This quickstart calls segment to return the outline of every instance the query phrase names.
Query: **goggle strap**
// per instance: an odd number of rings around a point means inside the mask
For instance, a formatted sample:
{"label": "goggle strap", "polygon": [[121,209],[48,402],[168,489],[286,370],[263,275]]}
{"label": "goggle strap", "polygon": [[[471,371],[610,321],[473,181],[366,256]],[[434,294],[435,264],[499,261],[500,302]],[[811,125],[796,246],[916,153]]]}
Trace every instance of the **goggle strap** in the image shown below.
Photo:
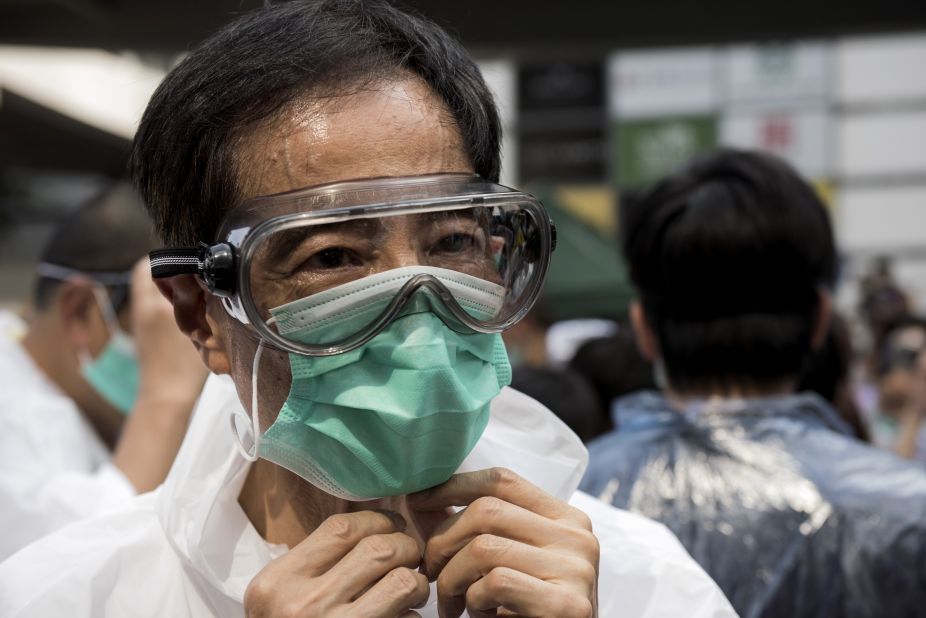
{"label": "goggle strap", "polygon": [[149,255],[152,278],[167,278],[180,275],[202,275],[204,270],[205,252],[203,247],[187,247],[183,248],[167,248],[150,251]]}

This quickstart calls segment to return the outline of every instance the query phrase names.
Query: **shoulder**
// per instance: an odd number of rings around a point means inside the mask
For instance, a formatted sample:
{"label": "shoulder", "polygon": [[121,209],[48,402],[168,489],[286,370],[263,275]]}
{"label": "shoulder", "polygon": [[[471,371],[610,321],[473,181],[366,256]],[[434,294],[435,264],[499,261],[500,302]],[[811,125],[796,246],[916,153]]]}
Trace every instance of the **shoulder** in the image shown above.
{"label": "shoulder", "polygon": [[716,584],[688,554],[676,537],[662,524],[638,515],[613,507],[582,492],[576,492],[569,503],[589,515],[601,547],[601,556],[599,582],[599,611],[601,616],[622,615],[645,617],[684,615],[693,618],[719,618],[736,617],[735,612]]}
{"label": "shoulder", "polygon": [[0,616],[14,617],[62,615],[65,607],[70,618],[105,616],[158,616],[171,609],[164,605],[168,590],[175,589],[183,571],[177,556],[169,544],[153,511],[153,493],[135,498],[126,508],[95,518],[73,523],[21,550],[0,565]]}

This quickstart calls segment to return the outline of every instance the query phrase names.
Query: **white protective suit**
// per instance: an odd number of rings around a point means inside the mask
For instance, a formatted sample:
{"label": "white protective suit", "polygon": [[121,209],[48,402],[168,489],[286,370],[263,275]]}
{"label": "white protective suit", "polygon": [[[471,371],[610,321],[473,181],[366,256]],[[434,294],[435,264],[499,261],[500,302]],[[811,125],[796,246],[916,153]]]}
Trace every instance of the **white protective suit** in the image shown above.
{"label": "white protective suit", "polygon": [[[173,618],[212,616],[228,617],[243,616],[242,599],[249,581],[272,559],[288,550],[285,546],[271,546],[261,538],[237,502],[249,465],[234,448],[228,417],[240,404],[230,379],[212,376],[207,382],[187,436],[163,487],[135,499],[128,508],[68,527],[36,543],[0,565],[0,617],[9,618],[26,616],[111,617],[169,616]],[[490,424],[460,471],[506,465],[556,496],[573,496],[572,503],[590,514],[601,544],[600,616],[716,618],[736,616],[717,586],[689,556],[674,536],[663,525],[609,506],[583,494],[574,494],[588,457],[577,437],[558,419],[537,402],[507,387],[492,404]],[[437,617],[434,588],[428,605],[419,612],[425,617]]]}
{"label": "white protective suit", "polygon": [[5,559],[21,548],[73,521],[96,515],[126,503],[135,495],[135,490],[122,473],[110,463],[111,454],[72,400],[47,378],[20,344],[19,338],[26,326],[12,313],[1,312],[0,318],[0,473],[0,561]]}

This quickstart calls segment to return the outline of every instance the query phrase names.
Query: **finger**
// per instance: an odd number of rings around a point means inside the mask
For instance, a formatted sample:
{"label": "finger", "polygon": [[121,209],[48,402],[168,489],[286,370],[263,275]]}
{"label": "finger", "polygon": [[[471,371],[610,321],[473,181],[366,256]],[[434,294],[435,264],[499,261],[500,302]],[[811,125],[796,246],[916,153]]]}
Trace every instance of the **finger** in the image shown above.
{"label": "finger", "polygon": [[494,497],[482,497],[475,501],[463,511],[442,523],[427,542],[423,559],[423,571],[433,580],[438,576],[448,561],[475,538],[484,534],[502,537],[562,553],[577,554],[589,560],[597,560],[598,542],[590,531],[559,521],[548,519],[528,510]]}
{"label": "finger", "polygon": [[400,567],[390,571],[371,588],[350,605],[350,616],[377,616],[387,617],[413,615],[418,615],[407,610],[423,607],[428,599],[430,590],[427,578],[418,572],[406,567]]}
{"label": "finger", "polygon": [[454,597],[461,598],[469,587],[496,568],[503,567],[518,571],[544,581],[567,582],[590,594],[597,578],[597,570],[593,564],[579,557],[559,554],[493,535],[479,535],[450,560],[437,579],[437,592],[440,605],[453,604]]}
{"label": "finger", "polygon": [[421,559],[420,549],[416,541],[404,533],[394,533],[386,535],[371,535],[360,540],[348,554],[320,578],[321,583],[342,598],[353,600],[387,574],[397,568],[402,567],[417,569]]}
{"label": "finger", "polygon": [[454,475],[445,483],[425,491],[409,495],[407,501],[410,507],[417,510],[432,510],[445,508],[451,506],[466,506],[481,497],[493,496],[548,518],[569,520],[579,524],[590,526],[584,513],[572,507],[567,503],[552,496],[506,468],[492,468],[479,471]]}
{"label": "finger", "polygon": [[568,587],[553,584],[512,569],[500,567],[493,570],[468,588],[465,597],[466,610],[471,618],[495,615],[496,610],[503,608],[517,615],[539,617],[554,616],[558,618],[587,618],[594,613],[593,605],[588,596]]}
{"label": "finger", "polygon": [[380,534],[389,534],[403,531],[405,527],[404,519],[396,513],[388,511],[374,511],[370,510],[330,516],[304,540],[282,557],[286,559],[287,567],[306,575],[315,576],[326,572],[338,562],[364,538]]}

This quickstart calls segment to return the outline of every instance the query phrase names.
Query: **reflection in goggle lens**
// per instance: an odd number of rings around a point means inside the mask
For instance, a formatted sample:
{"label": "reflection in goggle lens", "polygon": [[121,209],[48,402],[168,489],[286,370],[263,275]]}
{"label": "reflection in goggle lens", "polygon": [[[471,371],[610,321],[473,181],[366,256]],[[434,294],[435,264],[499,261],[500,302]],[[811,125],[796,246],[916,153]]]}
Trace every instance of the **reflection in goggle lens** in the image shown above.
{"label": "reflection in goggle lens", "polygon": [[288,227],[267,235],[253,253],[249,273],[252,298],[262,315],[268,315],[271,309],[380,272],[416,265],[440,268],[465,274],[503,287],[506,291],[506,301],[499,313],[517,309],[532,278],[532,271],[540,253],[539,241],[540,229],[532,214],[515,206],[501,207],[470,208],[417,214],[363,218],[323,224],[308,223],[297,227]]}

